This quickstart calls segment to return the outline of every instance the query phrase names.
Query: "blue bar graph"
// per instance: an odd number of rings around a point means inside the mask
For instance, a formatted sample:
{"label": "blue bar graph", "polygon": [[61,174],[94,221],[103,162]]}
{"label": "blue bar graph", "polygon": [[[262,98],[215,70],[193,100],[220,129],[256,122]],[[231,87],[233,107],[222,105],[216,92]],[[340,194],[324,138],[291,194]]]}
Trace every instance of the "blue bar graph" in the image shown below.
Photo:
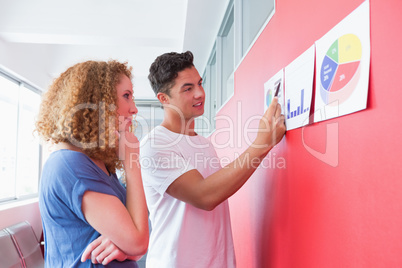
{"label": "blue bar graph", "polygon": [[296,107],[298,108],[296,110],[290,111],[290,99],[287,100],[287,119],[289,119],[300,115],[308,111],[309,109],[308,107],[304,109],[304,89],[301,90],[301,94],[300,105]]}

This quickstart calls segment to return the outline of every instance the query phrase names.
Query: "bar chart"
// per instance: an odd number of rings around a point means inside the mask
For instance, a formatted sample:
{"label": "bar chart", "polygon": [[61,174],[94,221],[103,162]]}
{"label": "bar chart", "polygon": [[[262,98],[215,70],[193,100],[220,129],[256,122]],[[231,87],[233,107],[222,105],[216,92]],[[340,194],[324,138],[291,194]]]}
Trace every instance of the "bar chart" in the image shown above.
{"label": "bar chart", "polygon": [[298,57],[285,68],[285,73],[284,75],[285,79],[284,83],[285,87],[285,121],[287,130],[298,128],[309,124],[309,121],[313,88],[314,68],[315,54],[315,46],[312,46]]}
{"label": "bar chart", "polygon": [[304,96],[304,89],[301,90],[300,104],[301,105],[297,106],[296,110],[291,111],[291,101],[289,98],[287,101],[287,119],[293,118],[300,115],[305,113],[309,111],[309,107],[304,108],[304,101],[305,103]]}

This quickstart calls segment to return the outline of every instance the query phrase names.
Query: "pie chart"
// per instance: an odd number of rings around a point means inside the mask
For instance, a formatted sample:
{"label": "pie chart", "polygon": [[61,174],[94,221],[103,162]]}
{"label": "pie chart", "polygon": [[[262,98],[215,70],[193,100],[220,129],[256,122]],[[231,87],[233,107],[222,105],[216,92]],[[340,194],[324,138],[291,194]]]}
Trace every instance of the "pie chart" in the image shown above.
{"label": "pie chart", "polygon": [[320,77],[321,81],[321,85],[320,89],[321,97],[325,104],[330,105],[337,105],[346,101],[353,92],[356,87],[360,77],[360,69],[362,54],[362,46],[359,38],[353,34],[345,34],[332,43],[332,44],[327,51],[322,63]]}
{"label": "pie chart", "polygon": [[266,102],[266,106],[269,107],[272,101],[273,97],[273,91],[272,89],[268,89],[267,93],[266,94],[265,100]]}

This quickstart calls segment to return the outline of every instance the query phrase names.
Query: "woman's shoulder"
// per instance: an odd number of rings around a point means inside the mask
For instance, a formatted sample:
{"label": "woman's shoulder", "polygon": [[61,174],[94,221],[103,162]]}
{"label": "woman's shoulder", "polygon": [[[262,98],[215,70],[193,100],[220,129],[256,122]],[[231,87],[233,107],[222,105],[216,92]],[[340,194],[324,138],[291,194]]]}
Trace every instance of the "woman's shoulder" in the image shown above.
{"label": "woman's shoulder", "polygon": [[89,161],[89,157],[83,153],[76,151],[65,149],[61,149],[51,153],[47,162],[52,164],[53,165],[61,165],[65,164],[76,165],[81,165],[86,163]]}
{"label": "woman's shoulder", "polygon": [[64,188],[72,189],[74,187],[80,184],[105,182],[107,177],[92,161],[88,156],[83,153],[75,151],[62,149],[52,153],[46,163],[43,169],[41,183],[49,185],[47,187],[58,189],[60,184],[64,185]]}
{"label": "woman's shoulder", "polygon": [[60,175],[76,175],[76,170],[87,170],[90,166],[90,161],[89,157],[84,154],[80,152],[65,149],[61,149],[51,153],[44,166],[43,170],[43,174],[49,174],[53,176]]}

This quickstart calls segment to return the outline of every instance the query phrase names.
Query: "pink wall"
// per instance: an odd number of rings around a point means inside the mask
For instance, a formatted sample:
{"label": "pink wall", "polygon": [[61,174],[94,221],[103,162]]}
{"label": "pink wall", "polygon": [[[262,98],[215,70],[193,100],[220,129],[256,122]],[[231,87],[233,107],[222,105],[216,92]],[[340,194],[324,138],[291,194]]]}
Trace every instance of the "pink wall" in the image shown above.
{"label": "pink wall", "polygon": [[[402,267],[402,162],[402,139],[399,134],[402,130],[401,120],[397,117],[402,113],[402,105],[398,102],[402,97],[401,69],[402,63],[402,2],[397,0],[370,0],[371,36],[371,60],[368,103],[368,108],[360,112],[289,131],[283,141],[271,152],[270,161],[257,171],[241,190],[230,199],[232,223],[238,267],[306,267]],[[275,14],[235,73],[235,95],[219,112],[218,116],[229,116],[233,121],[233,125],[226,119],[217,120],[217,130],[210,138],[219,145],[216,150],[221,157],[232,159],[247,146],[247,137],[254,138],[253,132],[248,136],[244,134],[249,118],[263,113],[263,84],[278,71],[290,63],[363,2],[362,0],[304,0],[277,0]],[[307,151],[305,144],[317,151],[325,152],[327,129],[331,136],[331,142],[338,141],[337,150],[329,156],[338,158],[338,166],[333,167],[316,158]],[[257,127],[257,120],[251,120],[251,127]]]}
{"label": "pink wall", "polygon": [[6,208],[7,205],[0,206],[0,229],[2,229],[10,226],[24,221],[28,221],[31,225],[39,241],[42,234],[42,227],[39,208],[38,201],[36,200],[26,201],[26,202],[22,201],[17,204],[19,205],[14,206],[10,206]]}

